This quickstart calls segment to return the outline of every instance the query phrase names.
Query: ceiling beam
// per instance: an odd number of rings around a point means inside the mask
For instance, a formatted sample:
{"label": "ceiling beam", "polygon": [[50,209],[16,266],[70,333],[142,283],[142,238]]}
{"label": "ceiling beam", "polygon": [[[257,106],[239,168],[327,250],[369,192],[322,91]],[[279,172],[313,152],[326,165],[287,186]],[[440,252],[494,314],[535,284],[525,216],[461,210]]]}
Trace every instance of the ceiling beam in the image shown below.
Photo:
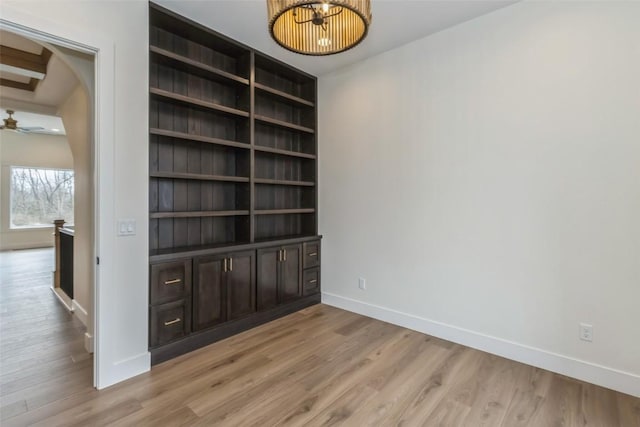
{"label": "ceiling beam", "polygon": [[43,48],[42,54],[34,54],[6,46],[0,44],[0,71],[6,72],[30,78],[28,83],[19,82],[6,78],[0,78],[0,86],[4,86],[34,92],[40,80],[45,78],[48,63],[52,55],[51,51]]}
{"label": "ceiling beam", "polygon": [[[3,78],[0,78],[0,86],[3,86],[17,89],[29,91],[33,91],[32,87],[31,82],[27,83],[18,82],[16,81]],[[30,79],[33,80],[35,79]]]}

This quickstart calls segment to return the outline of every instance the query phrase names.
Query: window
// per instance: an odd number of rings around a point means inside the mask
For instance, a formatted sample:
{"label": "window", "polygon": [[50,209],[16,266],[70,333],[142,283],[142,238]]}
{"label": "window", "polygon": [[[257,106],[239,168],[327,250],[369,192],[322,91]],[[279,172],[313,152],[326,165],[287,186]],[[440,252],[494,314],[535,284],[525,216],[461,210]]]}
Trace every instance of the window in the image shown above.
{"label": "window", "polygon": [[72,170],[16,167],[11,167],[11,190],[10,194],[11,202],[10,224],[12,228],[23,228],[52,226],[53,220],[58,219],[63,219],[68,223],[73,223],[74,219],[73,201],[74,195],[74,175]]}

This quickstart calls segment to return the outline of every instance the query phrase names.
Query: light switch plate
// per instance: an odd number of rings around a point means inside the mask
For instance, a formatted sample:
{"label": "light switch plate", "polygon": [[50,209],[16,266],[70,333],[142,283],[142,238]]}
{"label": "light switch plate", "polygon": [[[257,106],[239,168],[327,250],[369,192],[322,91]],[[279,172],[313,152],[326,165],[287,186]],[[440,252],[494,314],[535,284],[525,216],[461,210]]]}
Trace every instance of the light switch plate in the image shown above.
{"label": "light switch plate", "polygon": [[117,226],[117,236],[132,236],[136,234],[136,221],[133,219],[119,219]]}

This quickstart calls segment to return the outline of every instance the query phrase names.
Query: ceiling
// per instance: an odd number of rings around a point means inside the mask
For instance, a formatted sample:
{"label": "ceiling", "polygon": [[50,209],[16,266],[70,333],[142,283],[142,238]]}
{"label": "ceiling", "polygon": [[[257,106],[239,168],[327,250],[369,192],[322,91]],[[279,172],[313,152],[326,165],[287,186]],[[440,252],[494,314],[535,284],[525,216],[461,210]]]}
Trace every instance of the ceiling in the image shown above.
{"label": "ceiling", "polygon": [[[65,135],[61,119],[56,114],[60,105],[67,100],[73,90],[79,83],[78,79],[66,63],[54,54],[48,60],[45,66],[45,77],[37,83],[31,91],[27,88],[9,87],[4,84],[0,85],[0,124],[2,119],[7,118],[6,110],[11,109],[15,111],[13,118],[18,121],[18,127],[34,128],[38,127],[43,129],[35,130],[31,133],[44,133],[54,135]],[[40,55],[45,51],[43,46],[21,36],[5,31],[0,30],[0,44],[5,47],[30,54]],[[7,79],[15,83],[30,83],[31,79],[22,75],[0,70],[0,78]]]}
{"label": "ceiling", "polygon": [[371,0],[372,23],[367,37],[361,44],[350,50],[336,55],[321,57],[310,57],[290,52],[277,45],[268,34],[266,0],[152,0],[156,3],[243,43],[314,75],[318,76],[402,45],[517,2],[518,0]]}

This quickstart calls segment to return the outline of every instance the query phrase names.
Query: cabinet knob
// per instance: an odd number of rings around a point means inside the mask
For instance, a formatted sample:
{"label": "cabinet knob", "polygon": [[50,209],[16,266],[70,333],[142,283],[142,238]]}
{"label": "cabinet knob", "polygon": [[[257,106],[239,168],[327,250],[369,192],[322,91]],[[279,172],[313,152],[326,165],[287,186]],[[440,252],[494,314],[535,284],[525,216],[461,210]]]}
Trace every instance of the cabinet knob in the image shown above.
{"label": "cabinet knob", "polygon": [[308,256],[313,257],[317,256],[317,252],[312,252],[314,253],[309,253]]}
{"label": "cabinet knob", "polygon": [[233,258],[229,258],[229,271],[233,271]]}
{"label": "cabinet knob", "polygon": [[178,278],[179,279],[174,279],[165,281],[164,284],[165,285],[171,285],[178,284],[182,282],[182,280]]}
{"label": "cabinet knob", "polygon": [[317,283],[317,279],[313,279],[309,281],[309,284],[313,284]]}

